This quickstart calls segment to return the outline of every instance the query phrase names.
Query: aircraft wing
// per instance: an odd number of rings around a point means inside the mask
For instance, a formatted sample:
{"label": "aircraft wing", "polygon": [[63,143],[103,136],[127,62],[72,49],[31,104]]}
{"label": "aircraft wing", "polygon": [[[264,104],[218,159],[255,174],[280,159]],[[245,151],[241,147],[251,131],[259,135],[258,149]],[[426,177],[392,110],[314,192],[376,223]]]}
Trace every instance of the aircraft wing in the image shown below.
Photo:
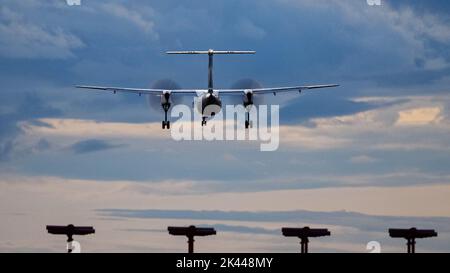
{"label": "aircraft wing", "polygon": [[306,85],[302,86],[280,87],[268,88],[246,89],[230,89],[216,90],[221,94],[238,95],[242,95],[242,93],[251,92],[254,94],[267,94],[271,93],[275,94],[281,92],[287,92],[298,91],[314,89],[325,88],[336,87],[340,85],[336,84],[326,84],[324,85]]}
{"label": "aircraft wing", "polygon": [[[192,95],[197,95],[205,93],[209,90],[205,89],[201,89],[197,90],[191,89],[177,89],[175,90],[157,89],[127,88],[119,87],[91,86],[83,85],[76,85],[77,88],[106,91],[115,92],[131,93],[140,94],[160,95],[166,92],[170,92],[171,94]],[[274,94],[282,92],[287,92],[307,90],[314,89],[336,87],[340,85],[334,84],[327,84],[325,85],[308,85],[302,86],[280,87],[268,88],[246,89],[215,89],[214,91],[222,95],[242,95],[247,92],[251,92],[254,94],[268,94],[272,93]]]}
{"label": "aircraft wing", "polygon": [[200,93],[207,92],[207,90],[177,89],[177,90],[155,89],[149,89],[133,88],[113,87],[97,86],[77,85],[76,88],[79,88],[93,90],[107,91],[114,92],[133,93],[141,95],[142,94],[157,95],[161,95],[165,93],[165,92],[169,92],[172,94],[196,95]]}

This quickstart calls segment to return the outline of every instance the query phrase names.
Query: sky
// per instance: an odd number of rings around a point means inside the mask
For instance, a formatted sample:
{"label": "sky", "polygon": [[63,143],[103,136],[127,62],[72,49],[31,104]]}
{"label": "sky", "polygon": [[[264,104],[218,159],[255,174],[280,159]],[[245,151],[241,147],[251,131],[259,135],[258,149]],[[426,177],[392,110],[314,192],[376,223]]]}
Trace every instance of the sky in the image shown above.
{"label": "sky", "polygon": [[[185,252],[186,239],[169,236],[166,229],[170,225],[216,226],[218,235],[196,240],[196,248],[203,252],[299,252],[298,242],[281,236],[281,226],[329,228],[333,236],[311,240],[311,252],[365,252],[368,241],[380,241],[382,252],[405,252],[405,241],[388,237],[387,228],[435,228],[439,238],[418,241],[417,252],[450,252],[450,12],[449,1],[382,1],[382,6],[369,6],[365,0],[181,1],[104,1],[82,0],[80,6],[68,6],[65,0],[3,0],[0,5],[0,221],[0,252],[65,252],[65,238],[46,235],[45,224],[94,225],[96,235],[77,238],[84,252]],[[148,88],[172,82],[182,88],[207,88],[207,62],[202,56],[166,56],[165,50],[256,50],[256,55],[215,56],[214,83],[217,88],[232,88],[242,79],[250,79],[265,87],[329,83],[339,83],[339,88],[307,91],[300,94],[264,98],[265,103],[280,104],[280,146],[275,152],[261,152],[255,141],[174,141],[168,131],[161,131],[162,111],[145,98],[132,94],[115,94],[78,90],[73,85],[82,84]]]}

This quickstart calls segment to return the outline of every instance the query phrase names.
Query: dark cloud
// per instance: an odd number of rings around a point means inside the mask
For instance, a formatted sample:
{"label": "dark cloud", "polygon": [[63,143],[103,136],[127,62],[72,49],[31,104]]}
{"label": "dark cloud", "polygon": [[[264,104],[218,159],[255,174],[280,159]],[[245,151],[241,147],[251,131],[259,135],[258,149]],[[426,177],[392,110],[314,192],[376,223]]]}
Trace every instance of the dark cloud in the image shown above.
{"label": "dark cloud", "polygon": [[[202,227],[213,227],[219,232],[230,232],[250,234],[267,234],[276,235],[280,233],[280,229],[269,229],[257,227],[250,227],[241,225],[237,225],[221,224],[218,223],[214,224],[202,225]],[[136,232],[167,232],[167,230],[165,229],[144,229],[134,228],[131,228],[127,229],[119,229],[123,231]]]}
{"label": "dark cloud", "polygon": [[249,234],[270,234],[274,235],[274,234],[278,235],[280,233],[280,229],[269,229],[257,227],[251,227],[239,225],[235,225],[217,224],[211,224],[211,226],[215,228],[218,232],[224,231],[225,232],[233,232]]}
{"label": "dark cloud", "polygon": [[301,210],[297,211],[262,211],[258,212],[244,211],[215,211],[169,210],[151,210],[104,209],[100,209],[96,211],[105,216],[111,216],[129,218],[156,219],[188,219],[192,220],[227,221],[266,222],[294,222],[301,226],[303,224],[332,225],[350,227],[369,232],[383,232],[395,227],[404,228],[415,226],[419,228],[434,228],[443,233],[450,233],[450,217],[413,217],[391,216],[378,216],[352,212],[343,211],[329,212],[317,212]]}
{"label": "dark cloud", "polygon": [[[62,111],[52,106],[40,96],[35,93],[26,93],[23,95],[18,93],[16,101],[10,111],[4,114],[0,114],[0,161],[11,159],[15,153],[20,154],[24,154],[22,148],[16,140],[17,136],[22,133],[19,123],[23,121],[29,121],[38,126],[49,126],[44,123],[37,120],[36,119],[48,117],[57,117],[62,115]],[[41,140],[38,147],[42,148],[49,145],[48,140]],[[12,106],[10,105],[2,105],[0,102],[0,106]]]}
{"label": "dark cloud", "polygon": [[422,0],[397,0],[393,1],[388,1],[389,5],[395,9],[410,8],[414,9],[417,12],[421,14],[429,12],[436,14],[437,13],[443,15],[448,15],[448,11],[450,8],[450,4],[448,1],[436,0],[420,1]]}
{"label": "dark cloud", "polygon": [[35,149],[39,151],[43,151],[48,150],[52,147],[51,143],[46,139],[43,138],[39,140],[35,146]]}
{"label": "dark cloud", "polygon": [[[361,246],[361,251],[365,251],[366,243],[373,240],[379,241],[382,245],[383,252],[389,248],[403,251],[398,239],[388,238],[388,228],[406,228],[415,227],[428,229],[437,229],[438,237],[430,240],[420,241],[420,251],[437,252],[447,252],[450,241],[450,217],[412,217],[390,216],[378,216],[344,211],[328,212],[317,212],[301,210],[297,211],[239,211],[203,211],[181,210],[135,210],[113,209],[99,209],[97,213],[112,217],[150,219],[167,219],[168,226],[171,220],[189,220],[191,225],[202,220],[201,226],[212,226],[219,232],[227,232],[257,235],[271,235],[281,241],[281,227],[289,224],[294,227],[300,227],[308,225],[312,227],[329,228],[332,235],[327,241],[340,245],[352,243]],[[326,247],[315,249],[321,252],[343,252],[341,248]],[[126,231],[139,232],[168,232],[161,229],[130,229]],[[265,228],[260,226],[264,222],[279,223],[279,228]],[[242,225],[217,223],[216,221],[227,221],[242,222]],[[277,251],[286,252],[286,248],[282,248]]]}
{"label": "dark cloud", "polygon": [[51,149],[53,145],[46,139],[42,138],[36,143],[26,146],[22,145],[21,143],[14,139],[9,139],[2,143],[0,143],[0,161],[6,161],[31,155],[37,153],[44,152]]}
{"label": "dark cloud", "polygon": [[122,144],[113,144],[108,141],[104,140],[94,139],[87,139],[89,140],[85,140],[77,142],[70,146],[70,150],[77,154],[81,154],[101,151],[108,150],[117,148],[125,146]]}
{"label": "dark cloud", "polygon": [[[448,93],[448,88],[442,88],[444,87],[436,84],[450,73],[450,68],[442,68],[444,69],[428,70],[423,70],[419,69],[410,71],[403,71],[387,74],[380,74],[380,73],[355,77],[355,80],[372,81],[375,87],[380,88],[377,95],[382,96],[391,95],[408,95],[415,94],[419,95],[424,93],[424,90],[427,90],[427,93],[431,93],[438,94],[444,92]],[[424,60],[419,58],[415,60],[415,64],[420,68],[424,65]],[[392,88],[396,88],[394,92]]]}
{"label": "dark cloud", "polygon": [[290,124],[295,123],[302,123],[306,122],[312,118],[350,115],[379,108],[388,107],[396,104],[405,103],[407,99],[399,99],[388,102],[357,102],[353,101],[349,98],[345,98],[345,94],[341,96],[339,93],[345,90],[345,87],[339,87],[334,90],[326,91],[323,93],[317,93],[311,94],[306,91],[304,95],[294,99],[287,105],[280,110],[281,123],[282,122]]}
{"label": "dark cloud", "polygon": [[8,140],[0,144],[0,162],[9,160],[11,156],[13,153],[15,145],[15,142],[11,140]]}
{"label": "dark cloud", "polygon": [[[392,95],[422,93],[424,87],[448,75],[448,70],[427,71],[423,69],[427,56],[415,56],[416,63],[407,60],[411,46],[389,27],[384,26],[374,27],[368,23],[348,22],[343,14],[330,3],[330,9],[321,9],[313,5],[302,7],[300,3],[268,3],[261,5],[259,1],[240,1],[216,2],[192,1],[189,6],[181,5],[176,1],[155,2],[139,1],[124,4],[119,2],[120,9],[140,16],[147,25],[153,25],[152,31],[160,38],[154,41],[130,19],[111,12],[103,3],[89,2],[78,8],[50,3],[31,6],[19,4],[14,1],[7,1],[4,6],[45,29],[58,25],[64,33],[71,33],[83,41],[86,46],[73,52],[74,58],[63,60],[51,60],[47,59],[29,60],[7,58],[0,61],[0,71],[7,77],[19,78],[31,85],[31,79],[44,80],[66,88],[78,84],[112,85],[142,87],[148,87],[159,79],[170,78],[188,88],[201,88],[206,86],[205,71],[206,60],[200,56],[188,57],[170,57],[163,54],[164,50],[173,49],[222,48],[255,49],[258,53],[254,56],[231,56],[215,59],[215,84],[225,89],[241,78],[255,79],[265,87],[280,85],[336,82],[342,84],[341,88],[331,92],[345,92],[345,96],[336,97],[325,91],[326,95],[318,97],[302,96],[283,111],[282,118],[287,116],[286,123],[303,121],[310,117],[349,114],[378,107],[365,103],[350,102],[347,98],[357,95]],[[51,104],[57,96],[69,106],[64,110],[66,117],[87,118],[105,121],[143,122],[161,120],[162,112],[150,114],[145,107],[145,99],[131,95],[108,96],[111,94],[72,92],[63,93],[56,89],[46,97]],[[388,6],[398,10],[407,5],[415,11],[435,12],[443,10],[448,5],[437,1],[428,2],[389,1]],[[258,26],[265,34],[259,42],[236,33],[236,25],[227,22],[241,22],[244,17],[249,24]],[[364,92],[367,88],[401,86],[412,87],[368,94]],[[446,53],[445,47],[427,43],[427,49],[437,57]],[[350,88],[348,82],[361,81],[365,83],[361,88]],[[253,10],[252,15],[239,13],[248,9]],[[296,24],[290,18],[303,18]],[[368,6],[361,2],[359,8],[364,9]],[[431,92],[443,92],[437,88]],[[236,6],[242,7],[236,13]]]}

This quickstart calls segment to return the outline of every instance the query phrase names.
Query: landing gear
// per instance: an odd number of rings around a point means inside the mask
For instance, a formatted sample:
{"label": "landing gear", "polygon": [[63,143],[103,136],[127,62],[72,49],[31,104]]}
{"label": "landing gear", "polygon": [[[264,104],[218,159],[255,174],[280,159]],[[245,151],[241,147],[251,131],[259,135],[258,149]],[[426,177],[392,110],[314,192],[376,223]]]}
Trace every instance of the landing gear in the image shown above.
{"label": "landing gear", "polygon": [[168,121],[167,117],[167,113],[170,107],[170,103],[166,103],[162,104],[162,106],[165,114],[165,118],[163,122],[162,120],[162,129],[170,129],[170,121]]}
{"label": "landing gear", "polygon": [[206,117],[202,117],[202,121],[201,125],[203,126],[207,126],[205,125],[207,124]]}
{"label": "landing gear", "polygon": [[252,120],[251,122],[250,120],[250,114],[248,111],[246,114],[245,129],[252,128],[253,126]]}
{"label": "landing gear", "polygon": [[170,121],[162,121],[162,129],[166,129],[164,128],[170,129]]}

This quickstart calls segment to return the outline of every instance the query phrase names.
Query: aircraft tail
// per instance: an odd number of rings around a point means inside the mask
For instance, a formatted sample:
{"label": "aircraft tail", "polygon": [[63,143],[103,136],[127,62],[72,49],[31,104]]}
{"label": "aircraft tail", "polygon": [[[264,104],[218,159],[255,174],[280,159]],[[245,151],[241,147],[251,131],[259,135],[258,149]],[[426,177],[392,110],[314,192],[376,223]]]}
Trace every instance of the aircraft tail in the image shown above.
{"label": "aircraft tail", "polygon": [[206,51],[168,51],[165,53],[170,54],[207,54],[209,58],[208,59],[208,92],[212,93],[213,91],[213,55],[218,54],[254,54],[257,52],[255,51],[219,51],[211,49],[210,49]]}

